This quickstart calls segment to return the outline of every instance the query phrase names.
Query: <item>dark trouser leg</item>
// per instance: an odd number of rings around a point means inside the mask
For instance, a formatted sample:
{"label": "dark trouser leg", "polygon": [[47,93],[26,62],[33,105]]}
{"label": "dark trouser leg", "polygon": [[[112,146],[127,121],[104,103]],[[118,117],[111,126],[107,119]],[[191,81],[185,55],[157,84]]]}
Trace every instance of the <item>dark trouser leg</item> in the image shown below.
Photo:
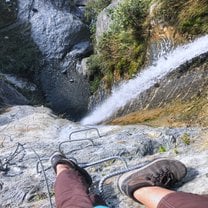
{"label": "dark trouser leg", "polygon": [[206,196],[194,194],[181,192],[174,192],[176,193],[171,193],[164,197],[159,203],[157,208],[208,208],[208,197]]}
{"label": "dark trouser leg", "polygon": [[55,184],[55,197],[57,208],[92,208],[93,206],[91,201],[88,195],[88,191],[86,186],[85,185],[82,181],[82,177],[80,177],[79,173],[73,170],[64,170],[64,171],[60,173],[57,177]]}

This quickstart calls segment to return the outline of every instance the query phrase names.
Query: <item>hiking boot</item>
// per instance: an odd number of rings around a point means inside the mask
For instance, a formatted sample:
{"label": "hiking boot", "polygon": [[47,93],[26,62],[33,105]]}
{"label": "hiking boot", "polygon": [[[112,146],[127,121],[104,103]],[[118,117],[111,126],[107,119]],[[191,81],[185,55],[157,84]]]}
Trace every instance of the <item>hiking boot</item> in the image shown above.
{"label": "hiking boot", "polygon": [[80,175],[85,181],[88,187],[89,186],[92,184],[92,180],[91,177],[85,169],[80,167],[73,161],[69,159],[67,159],[65,155],[59,152],[55,152],[50,158],[50,161],[53,168],[56,174],[57,172],[56,168],[58,164],[63,164],[67,165],[70,168],[76,171],[78,171],[78,172]]}
{"label": "hiking boot", "polygon": [[187,171],[185,165],[179,161],[170,159],[157,159],[138,169],[130,171],[120,176],[118,180],[118,186],[121,192],[133,199],[135,200],[133,194],[137,189],[145,187],[154,186],[169,188],[182,179],[186,175]]}

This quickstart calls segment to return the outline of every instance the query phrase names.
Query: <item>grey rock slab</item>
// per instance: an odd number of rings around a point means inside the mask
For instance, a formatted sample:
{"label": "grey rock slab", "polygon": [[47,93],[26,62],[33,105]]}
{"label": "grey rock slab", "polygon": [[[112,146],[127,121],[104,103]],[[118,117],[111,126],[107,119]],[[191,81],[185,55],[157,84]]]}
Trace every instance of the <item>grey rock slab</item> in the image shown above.
{"label": "grey rock slab", "polygon": [[[113,156],[120,156],[127,161],[128,166],[131,167],[159,157],[175,158],[183,162],[188,168],[188,174],[180,184],[174,188],[181,191],[199,193],[208,193],[208,179],[207,175],[208,171],[208,158],[207,141],[208,129],[194,128],[155,128],[143,125],[121,126],[84,126],[53,115],[50,109],[43,107],[18,106],[9,108],[5,113],[0,115],[0,120],[3,118],[8,118],[6,123],[0,121],[0,165],[9,160],[6,164],[7,171],[0,170],[0,200],[3,207],[50,207],[47,195],[46,183],[43,174],[36,171],[38,159],[37,153],[42,160],[52,198],[52,203],[54,203],[54,193],[53,189],[55,178],[54,172],[50,167],[49,158],[53,152],[58,150],[61,145],[61,150],[69,157],[75,158],[79,164],[96,163],[100,160]],[[110,207],[121,208],[126,208],[141,207],[136,203],[119,193],[116,185],[117,181],[117,176],[108,179],[104,184],[104,195]],[[115,171],[125,170],[125,166],[122,160],[114,159],[87,168],[94,180],[95,191],[97,192],[97,184],[101,178]],[[179,142],[184,133],[188,134],[191,141],[189,145]],[[161,145],[166,147],[166,152],[160,153],[159,148]],[[174,150],[176,141],[177,154]],[[37,171],[41,171],[40,163]],[[14,154],[18,147],[18,154]],[[97,133],[98,129],[101,138]],[[72,140],[81,140],[77,142]],[[175,136],[174,141],[172,136]]]}

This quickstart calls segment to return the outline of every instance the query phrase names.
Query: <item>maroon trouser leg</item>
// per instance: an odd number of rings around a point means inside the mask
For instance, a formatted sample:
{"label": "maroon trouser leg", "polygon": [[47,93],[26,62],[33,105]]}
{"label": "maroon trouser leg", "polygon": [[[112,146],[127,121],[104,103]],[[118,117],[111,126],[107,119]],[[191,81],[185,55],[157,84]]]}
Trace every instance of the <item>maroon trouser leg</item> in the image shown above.
{"label": "maroon trouser leg", "polygon": [[163,198],[162,199],[158,205],[158,207],[156,208],[208,208],[208,197],[206,196],[194,194],[181,192],[175,192],[169,194]]}
{"label": "maroon trouser leg", "polygon": [[88,191],[86,186],[82,181],[80,176],[79,173],[73,170],[65,170],[59,174],[56,179],[55,186],[55,196],[56,204],[57,208],[91,208],[93,207],[92,202],[88,194]]}

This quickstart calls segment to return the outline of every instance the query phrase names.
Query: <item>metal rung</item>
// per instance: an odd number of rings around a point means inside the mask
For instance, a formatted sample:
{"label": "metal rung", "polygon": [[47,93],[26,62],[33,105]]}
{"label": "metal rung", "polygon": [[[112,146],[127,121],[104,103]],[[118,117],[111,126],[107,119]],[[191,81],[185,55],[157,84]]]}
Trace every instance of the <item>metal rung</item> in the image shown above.
{"label": "metal rung", "polygon": [[71,137],[73,134],[86,131],[95,130],[97,133],[100,139],[101,137],[101,136],[98,129],[94,127],[93,128],[89,128],[80,130],[74,131],[69,134],[69,140],[72,140]]}
{"label": "metal rung", "polygon": [[[61,146],[66,143],[76,142],[89,141],[91,142],[92,146],[95,146],[95,144],[92,139],[79,139],[75,140],[71,140],[67,141],[69,140],[61,142],[59,145],[59,151],[63,153]],[[71,152],[74,150],[69,151]]]}

